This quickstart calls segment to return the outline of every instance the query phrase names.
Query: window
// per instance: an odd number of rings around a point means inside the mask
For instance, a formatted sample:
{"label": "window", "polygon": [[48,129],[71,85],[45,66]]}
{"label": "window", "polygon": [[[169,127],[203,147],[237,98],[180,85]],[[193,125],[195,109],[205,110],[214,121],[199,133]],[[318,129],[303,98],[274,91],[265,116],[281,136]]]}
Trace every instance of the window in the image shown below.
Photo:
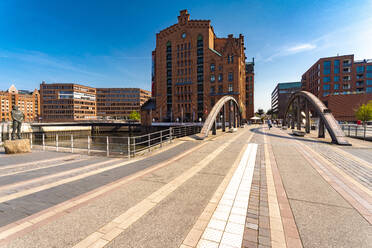
{"label": "window", "polygon": [[351,72],[351,71],[350,67],[345,67],[347,68],[343,68],[343,73],[347,73]]}
{"label": "window", "polygon": [[366,78],[372,78],[372,72],[368,73],[366,73]]}
{"label": "window", "polygon": [[357,69],[357,73],[360,74],[364,73],[364,66],[358,66]]}
{"label": "window", "polygon": [[323,90],[330,90],[330,85],[329,84],[327,85],[323,85]]}
{"label": "window", "polygon": [[211,93],[215,93],[215,86],[212,86],[210,89],[210,93],[213,94]]}
{"label": "window", "polygon": [[219,85],[218,88],[218,92],[221,93],[223,92],[223,88],[222,85]]}
{"label": "window", "polygon": [[334,84],[334,89],[337,90],[339,89],[339,84]]}
{"label": "window", "polygon": [[366,90],[367,93],[372,93],[372,87],[367,87]]}
{"label": "window", "polygon": [[339,67],[335,67],[334,69],[334,73],[337,74],[340,72],[340,68]]}
{"label": "window", "polygon": [[371,86],[372,86],[372,80],[366,80],[366,85]]}
{"label": "window", "polygon": [[357,81],[356,84],[356,86],[363,86],[364,84],[364,82],[362,81]]}
{"label": "window", "polygon": [[327,96],[331,93],[328,92],[325,92],[324,91],[323,96]]}
{"label": "window", "polygon": [[210,71],[213,72],[215,71],[215,65],[213,62],[210,66]]}
{"label": "window", "polygon": [[223,74],[221,72],[218,76],[218,81],[221,82],[222,82],[223,78]]}
{"label": "window", "polygon": [[334,62],[334,66],[337,67],[341,66],[340,65],[340,61],[339,60],[335,60]]}
{"label": "window", "polygon": [[331,61],[324,61],[323,65],[324,67],[324,69],[323,74],[327,75],[330,74],[331,65]]}
{"label": "window", "polygon": [[326,83],[330,82],[330,77],[324,77],[323,80],[324,83]]}
{"label": "window", "polygon": [[211,75],[211,79],[210,80],[212,83],[215,82],[215,75]]}
{"label": "window", "polygon": [[228,81],[231,82],[233,81],[233,74],[234,73],[230,72],[228,74]]}
{"label": "window", "polygon": [[233,85],[230,83],[228,86],[228,91],[231,92],[233,91]]}
{"label": "window", "polygon": [[334,82],[339,82],[339,76],[335,76],[334,78]]}
{"label": "window", "polygon": [[368,72],[372,72],[372,65],[367,65],[366,70]]}
{"label": "window", "polygon": [[343,84],[343,89],[350,89],[350,84]]}

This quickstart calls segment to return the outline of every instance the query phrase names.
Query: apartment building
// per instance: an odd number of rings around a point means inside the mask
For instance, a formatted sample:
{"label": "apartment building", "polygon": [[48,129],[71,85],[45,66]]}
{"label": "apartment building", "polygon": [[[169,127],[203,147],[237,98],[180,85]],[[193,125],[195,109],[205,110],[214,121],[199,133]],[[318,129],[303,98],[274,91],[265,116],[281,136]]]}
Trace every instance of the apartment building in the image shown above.
{"label": "apartment building", "polygon": [[372,100],[372,59],[356,60],[354,59],[354,55],[344,55],[340,56],[321,58],[302,75],[302,89],[306,90],[312,93],[322,100],[328,108],[332,111],[335,118],[341,121],[356,121],[355,114],[356,109],[362,104]]}
{"label": "apartment building", "polygon": [[40,98],[39,91],[35,89],[34,91],[21,90],[17,90],[15,86],[11,84],[11,87],[6,91],[0,91],[0,119],[2,122],[6,121],[10,121],[12,120],[11,116],[11,112],[14,105],[17,105],[22,112],[24,113],[25,117],[25,122],[30,122],[38,120],[40,113]]}

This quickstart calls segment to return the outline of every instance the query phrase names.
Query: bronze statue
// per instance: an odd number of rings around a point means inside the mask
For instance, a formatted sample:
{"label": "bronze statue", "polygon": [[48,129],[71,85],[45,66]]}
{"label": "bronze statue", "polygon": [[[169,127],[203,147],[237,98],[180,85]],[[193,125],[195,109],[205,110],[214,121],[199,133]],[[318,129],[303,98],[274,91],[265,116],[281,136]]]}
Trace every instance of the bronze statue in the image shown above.
{"label": "bronze statue", "polygon": [[22,122],[23,122],[25,117],[23,112],[18,109],[18,106],[14,105],[12,110],[11,113],[12,118],[13,122],[13,128],[12,135],[12,139],[15,140],[15,135],[17,130],[17,139],[21,139],[21,130]]}

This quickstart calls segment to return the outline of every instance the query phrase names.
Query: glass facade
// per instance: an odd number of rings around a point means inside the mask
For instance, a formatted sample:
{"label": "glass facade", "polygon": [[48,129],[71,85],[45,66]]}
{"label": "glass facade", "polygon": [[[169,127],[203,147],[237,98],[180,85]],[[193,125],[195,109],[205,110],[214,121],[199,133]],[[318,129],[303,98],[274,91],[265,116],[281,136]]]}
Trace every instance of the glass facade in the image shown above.
{"label": "glass facade", "polygon": [[323,90],[330,90],[330,85],[323,85]]}
{"label": "glass facade", "polygon": [[334,84],[334,89],[337,90],[339,89],[339,84]]}
{"label": "glass facade", "polygon": [[339,82],[339,76],[335,76],[334,78],[334,82]]}

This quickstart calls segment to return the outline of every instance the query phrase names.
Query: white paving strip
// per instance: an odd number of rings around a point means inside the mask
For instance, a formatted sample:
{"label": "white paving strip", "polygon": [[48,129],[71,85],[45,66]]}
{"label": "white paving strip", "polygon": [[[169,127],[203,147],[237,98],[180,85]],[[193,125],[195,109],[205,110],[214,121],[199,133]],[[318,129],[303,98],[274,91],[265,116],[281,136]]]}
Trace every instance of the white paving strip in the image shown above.
{"label": "white paving strip", "polygon": [[239,164],[214,213],[197,246],[199,248],[225,247],[236,248],[240,248],[242,244],[244,229],[244,227],[253,175],[258,144],[249,144]]}

